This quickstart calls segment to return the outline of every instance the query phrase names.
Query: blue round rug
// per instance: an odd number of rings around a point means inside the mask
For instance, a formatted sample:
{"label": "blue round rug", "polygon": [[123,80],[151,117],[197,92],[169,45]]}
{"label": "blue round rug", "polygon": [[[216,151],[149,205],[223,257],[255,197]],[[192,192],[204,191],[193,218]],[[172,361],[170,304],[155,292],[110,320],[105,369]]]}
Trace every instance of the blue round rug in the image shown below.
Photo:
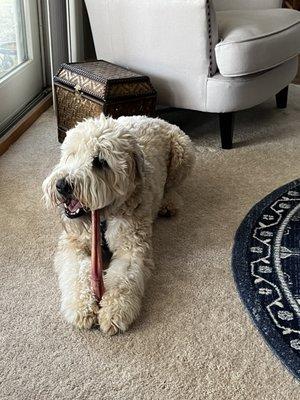
{"label": "blue round rug", "polygon": [[232,266],[236,284],[242,299],[257,327],[272,350],[295,376],[300,380],[300,180],[296,180],[274,191],[253,207],[240,226],[236,234],[233,251]]}

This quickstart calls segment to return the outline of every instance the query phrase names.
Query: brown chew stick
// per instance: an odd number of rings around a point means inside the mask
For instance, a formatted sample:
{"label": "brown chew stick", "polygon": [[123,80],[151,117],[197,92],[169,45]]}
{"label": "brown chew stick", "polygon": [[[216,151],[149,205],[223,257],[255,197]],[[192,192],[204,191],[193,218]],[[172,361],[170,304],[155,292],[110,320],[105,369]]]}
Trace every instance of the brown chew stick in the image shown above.
{"label": "brown chew stick", "polygon": [[97,301],[100,301],[104,292],[104,287],[102,273],[103,268],[102,263],[101,243],[100,220],[100,210],[92,211],[92,234],[91,257],[91,287],[95,297]]}

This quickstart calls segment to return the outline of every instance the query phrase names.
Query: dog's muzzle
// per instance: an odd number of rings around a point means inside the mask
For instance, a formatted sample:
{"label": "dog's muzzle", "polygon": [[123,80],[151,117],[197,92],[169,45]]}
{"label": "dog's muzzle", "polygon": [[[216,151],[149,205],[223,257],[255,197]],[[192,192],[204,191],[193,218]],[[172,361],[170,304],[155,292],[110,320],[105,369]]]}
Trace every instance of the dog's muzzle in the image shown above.
{"label": "dog's muzzle", "polygon": [[60,179],[56,182],[56,189],[62,199],[62,202],[64,206],[65,215],[69,218],[77,218],[81,216],[86,214],[88,211],[79,200],[75,197],[73,193],[73,189],[69,182],[64,178]]}

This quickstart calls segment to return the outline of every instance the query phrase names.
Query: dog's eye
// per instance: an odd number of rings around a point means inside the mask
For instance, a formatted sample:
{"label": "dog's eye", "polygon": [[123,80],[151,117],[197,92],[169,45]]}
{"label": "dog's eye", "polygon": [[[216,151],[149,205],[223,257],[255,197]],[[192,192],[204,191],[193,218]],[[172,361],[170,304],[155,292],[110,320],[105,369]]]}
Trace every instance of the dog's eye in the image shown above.
{"label": "dog's eye", "polygon": [[94,157],[92,163],[92,165],[94,168],[101,169],[108,167],[108,165],[106,161],[107,160],[101,159],[98,158],[100,157]]}

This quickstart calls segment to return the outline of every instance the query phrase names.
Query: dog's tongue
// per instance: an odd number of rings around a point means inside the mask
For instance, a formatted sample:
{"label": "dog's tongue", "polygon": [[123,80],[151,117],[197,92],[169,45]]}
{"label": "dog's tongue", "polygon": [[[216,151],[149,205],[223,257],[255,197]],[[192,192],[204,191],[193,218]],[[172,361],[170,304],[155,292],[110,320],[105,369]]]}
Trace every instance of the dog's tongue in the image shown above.
{"label": "dog's tongue", "polygon": [[78,200],[76,199],[72,199],[68,205],[68,207],[69,211],[73,213],[74,212],[75,212],[79,209],[83,207],[82,203]]}

